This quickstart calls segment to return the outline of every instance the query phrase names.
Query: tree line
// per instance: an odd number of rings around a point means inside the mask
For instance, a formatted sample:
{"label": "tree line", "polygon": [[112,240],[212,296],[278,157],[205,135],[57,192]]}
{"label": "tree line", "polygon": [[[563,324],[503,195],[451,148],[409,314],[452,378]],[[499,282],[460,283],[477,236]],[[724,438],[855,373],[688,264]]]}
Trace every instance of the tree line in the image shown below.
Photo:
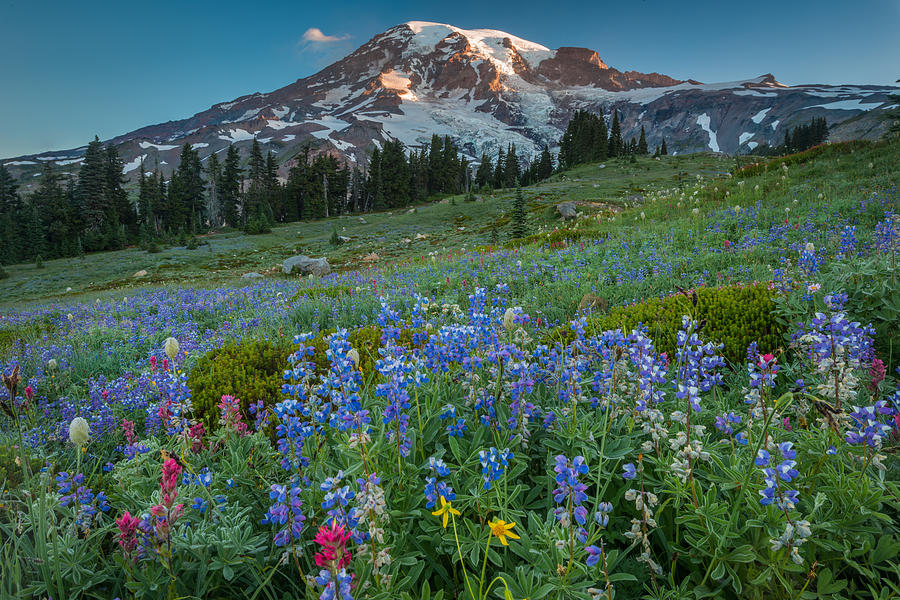
{"label": "tree line", "polygon": [[[627,140],[623,139],[618,111],[614,111],[609,127],[604,117],[584,110],[578,110],[569,123],[560,141],[559,160],[560,170],[591,162],[595,162],[617,157],[630,157],[650,154],[643,125],[638,138],[633,137]],[[664,138],[661,147],[656,148],[654,156],[664,155],[668,153]]]}
{"label": "tree line", "polygon": [[363,212],[406,207],[434,196],[467,193],[471,200],[474,189],[506,188],[538,182],[554,173],[554,160],[546,146],[538,159],[528,162],[521,159],[512,143],[499,153],[495,164],[485,153],[476,172],[451,139],[434,135],[430,143],[408,151],[400,141],[392,140],[373,147],[364,169],[325,153],[316,153],[306,144],[292,160],[286,181],[278,176],[278,165],[272,153],[264,154],[254,138],[245,167],[236,147],[229,145],[222,160],[216,152],[201,160],[197,150],[187,143],[181,149],[179,165],[167,178],[157,165],[147,172],[148,165],[140,164],[135,196],[131,198],[125,187],[124,164],[115,146],[104,146],[96,137],[87,147],[77,176],[66,176],[54,170],[50,160],[43,163],[38,189],[24,198],[6,167],[0,164],[0,264],[76,256],[89,252],[120,249],[137,243],[148,249],[156,247],[159,241],[184,241],[197,234],[224,227],[239,228],[251,233],[267,232],[274,223],[324,218],[351,212]]}

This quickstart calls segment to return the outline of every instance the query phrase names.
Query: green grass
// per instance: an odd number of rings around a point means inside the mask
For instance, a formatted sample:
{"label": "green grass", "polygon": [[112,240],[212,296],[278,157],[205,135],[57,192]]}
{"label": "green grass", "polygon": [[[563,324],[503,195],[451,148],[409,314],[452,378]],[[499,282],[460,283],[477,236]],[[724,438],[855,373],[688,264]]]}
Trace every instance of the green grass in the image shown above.
{"label": "green grass", "polygon": [[[463,194],[407,209],[280,225],[267,234],[251,236],[235,231],[201,236],[202,245],[194,251],[174,246],[154,255],[136,248],[47,261],[41,270],[30,264],[7,266],[10,277],[0,281],[0,307],[17,307],[65,298],[75,300],[107,296],[112,292],[166,285],[217,286],[240,283],[240,275],[254,270],[271,277],[280,277],[280,263],[287,257],[300,253],[312,256],[327,256],[334,269],[366,268],[361,258],[372,251],[380,256],[379,266],[411,262],[434,252],[439,253],[491,243],[491,224],[497,223],[501,242],[508,238],[504,220],[515,190],[499,190],[478,195],[483,200],[465,203]],[[700,174],[708,177],[722,174],[734,166],[734,160],[706,153],[655,159],[641,158],[635,164],[622,159],[581,166],[524,189],[534,232],[559,224],[552,208],[561,201],[574,201],[585,214],[623,209],[628,197],[690,181]],[[328,243],[335,227],[340,235],[351,237],[350,243],[335,247]],[[149,274],[137,280],[132,275],[143,269]],[[415,240],[416,234],[428,235],[427,239]]]}

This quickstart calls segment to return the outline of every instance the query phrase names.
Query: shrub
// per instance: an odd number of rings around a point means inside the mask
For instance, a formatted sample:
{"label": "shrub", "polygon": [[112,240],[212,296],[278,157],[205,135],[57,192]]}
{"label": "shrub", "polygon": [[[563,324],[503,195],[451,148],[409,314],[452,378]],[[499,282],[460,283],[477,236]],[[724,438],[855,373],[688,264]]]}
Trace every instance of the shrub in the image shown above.
{"label": "shrub", "polygon": [[1,280],[9,278],[9,274],[1,264],[0,266],[0,280]]}
{"label": "shrub", "polygon": [[249,221],[244,228],[245,233],[252,235],[266,234],[271,232],[271,226],[267,221],[261,218],[257,218]]}
{"label": "shrub", "polygon": [[[218,349],[212,350],[200,358],[189,375],[188,386],[191,391],[194,417],[202,421],[210,431],[218,426],[219,410],[217,406],[223,394],[232,395],[240,399],[242,412],[247,415],[250,404],[262,400],[267,408],[282,400],[281,389],[283,381],[283,373],[289,366],[288,356],[297,349],[288,340],[246,340],[228,344]],[[365,327],[349,331],[350,345],[359,352],[362,375],[365,381],[376,375],[375,362],[380,359],[381,331],[374,327]],[[325,373],[331,365],[327,355],[328,346],[325,338],[335,330],[325,330],[305,344],[314,348],[316,353],[309,359],[316,364],[317,373]],[[417,343],[415,333],[409,330],[402,330],[396,343],[411,347]]]}
{"label": "shrub", "polygon": [[186,243],[185,248],[189,250],[194,250],[198,248],[200,244],[196,237],[191,236]]}
{"label": "shrub", "polygon": [[[774,352],[782,343],[784,334],[782,326],[776,319],[774,293],[764,284],[742,287],[700,288],[690,295],[682,294],[647,301],[634,305],[614,308],[606,315],[588,320],[587,334],[620,328],[626,333],[641,323],[648,327],[650,337],[656,341],[658,351],[665,352],[674,360],[676,335],[681,326],[682,315],[689,314],[702,324],[701,339],[724,343],[723,356],[733,363],[744,363],[747,346],[756,341],[760,352]],[[569,325],[563,325],[551,331],[549,335],[552,340],[567,343],[575,337]]]}
{"label": "shrub", "polygon": [[282,374],[288,363],[288,357],[293,350],[286,341],[251,340],[238,343],[231,343],[207,353],[199,359],[189,375],[188,386],[191,390],[194,415],[210,430],[218,426],[219,410],[217,406],[223,394],[232,395],[240,399],[242,412],[246,415],[250,404],[261,400],[269,407],[281,398]]}

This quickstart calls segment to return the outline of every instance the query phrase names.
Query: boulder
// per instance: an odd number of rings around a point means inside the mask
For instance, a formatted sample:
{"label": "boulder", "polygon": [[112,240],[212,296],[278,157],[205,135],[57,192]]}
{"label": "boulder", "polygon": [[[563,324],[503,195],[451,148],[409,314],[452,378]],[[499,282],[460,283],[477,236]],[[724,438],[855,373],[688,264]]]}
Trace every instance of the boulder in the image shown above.
{"label": "boulder", "polygon": [[351,241],[351,238],[346,236],[339,235],[337,239],[339,244],[343,244],[347,243]]}
{"label": "boulder", "polygon": [[331,272],[331,268],[326,258],[311,258],[304,255],[299,255],[286,259],[282,264],[282,273],[289,275],[296,272],[302,275],[307,275],[312,274],[316,276],[324,276]]}
{"label": "boulder", "polygon": [[256,279],[260,279],[264,277],[263,275],[257,272],[249,272],[242,275],[241,278],[247,280]]}
{"label": "boulder", "polygon": [[579,303],[578,308],[578,313],[587,312],[597,313],[600,312],[606,312],[608,309],[608,302],[604,297],[587,292]]}
{"label": "boulder", "polygon": [[148,275],[147,271],[142,269],[142,270],[137,271],[133,276],[135,278],[139,278],[144,277]]}
{"label": "boulder", "polygon": [[556,207],[557,211],[563,220],[575,219],[577,215],[576,207],[574,202],[569,201],[560,203]]}
{"label": "boulder", "polygon": [[362,258],[362,262],[367,263],[371,263],[376,262],[380,260],[380,256],[376,253],[373,252],[368,254]]}

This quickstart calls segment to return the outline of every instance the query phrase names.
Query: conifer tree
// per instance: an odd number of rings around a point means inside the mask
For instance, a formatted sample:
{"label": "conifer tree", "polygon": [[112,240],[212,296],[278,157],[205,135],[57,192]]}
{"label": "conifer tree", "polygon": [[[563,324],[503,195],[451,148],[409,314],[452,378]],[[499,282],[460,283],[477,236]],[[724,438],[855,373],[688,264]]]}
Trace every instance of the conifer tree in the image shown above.
{"label": "conifer tree", "polygon": [[648,155],[649,151],[647,142],[645,132],[643,125],[642,124],[640,132],[640,136],[638,144],[637,149],[638,154],[643,155]]}
{"label": "conifer tree", "polygon": [[545,144],[537,164],[536,171],[536,177],[539,182],[548,178],[552,175],[554,168],[553,163],[553,159],[550,153],[548,146]]}
{"label": "conifer tree", "polygon": [[502,147],[498,150],[497,162],[493,174],[493,187],[497,189],[504,187],[505,175],[505,154]]}
{"label": "conifer tree", "polygon": [[22,259],[22,247],[25,241],[20,238],[16,220],[21,213],[21,203],[18,193],[18,185],[4,164],[0,163],[0,264],[13,264]]}
{"label": "conifer tree", "polygon": [[206,212],[208,223],[211,228],[217,228],[224,225],[224,217],[222,204],[219,189],[219,184],[222,177],[222,167],[218,159],[217,153],[213,152],[208,157],[205,171],[207,184],[207,197]]}
{"label": "conifer tree", "polygon": [[521,187],[517,187],[510,216],[511,236],[513,239],[526,237],[528,234],[527,214],[526,205]]}
{"label": "conifer tree", "polygon": [[476,187],[481,188],[490,187],[492,183],[493,173],[491,162],[486,152],[482,152],[481,161],[475,175],[475,183]]}
{"label": "conifer tree", "polygon": [[108,197],[106,193],[106,175],[105,154],[97,136],[88,145],[80,167],[76,189],[76,199],[81,212],[81,221],[84,229],[83,242],[83,248],[87,251],[93,251],[105,249],[110,228],[107,220],[112,214],[116,214],[115,207],[108,204]]}
{"label": "conifer tree", "polygon": [[660,153],[662,155],[666,155],[668,154],[666,141],[664,137],[661,142]]}
{"label": "conifer tree", "polygon": [[608,155],[611,157],[621,156],[624,152],[624,145],[621,132],[618,113],[615,109],[612,124],[609,131],[608,148]]}
{"label": "conifer tree", "polygon": [[503,168],[503,181],[504,187],[509,188],[516,186],[520,176],[520,167],[515,145],[511,143],[508,147]]}
{"label": "conifer tree", "polygon": [[70,205],[51,161],[45,161],[42,166],[42,175],[38,189],[34,195],[32,201],[37,208],[42,221],[42,236],[46,238],[46,245],[44,250],[49,258],[71,256],[75,253],[74,242],[77,232],[73,231],[73,222]]}
{"label": "conifer tree", "polygon": [[107,247],[116,248],[122,248],[137,235],[137,216],[124,188],[123,162],[114,146],[110,145],[106,147],[105,166],[105,192],[107,196],[106,203],[110,212],[107,218],[110,243]]}
{"label": "conifer tree", "polygon": [[229,145],[223,168],[221,181],[217,187],[221,197],[222,212],[225,224],[231,227],[238,227],[241,220],[240,210],[241,204],[241,192],[242,170],[240,166],[240,158],[237,150],[233,145]]}

